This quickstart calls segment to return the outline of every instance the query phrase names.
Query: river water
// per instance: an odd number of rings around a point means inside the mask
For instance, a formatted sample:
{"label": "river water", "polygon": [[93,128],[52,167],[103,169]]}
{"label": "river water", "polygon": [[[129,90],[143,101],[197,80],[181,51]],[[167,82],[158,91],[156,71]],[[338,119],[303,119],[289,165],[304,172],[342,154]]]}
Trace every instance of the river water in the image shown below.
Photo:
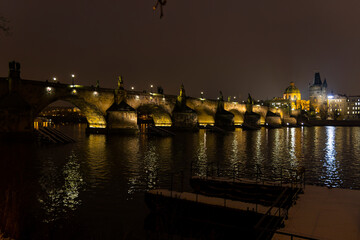
{"label": "river water", "polygon": [[178,133],[172,137],[159,137],[144,135],[111,136],[86,134],[84,125],[71,125],[58,128],[78,141],[64,145],[42,145],[25,142],[9,143],[3,142],[0,148],[2,159],[0,163],[0,192],[5,193],[0,196],[0,231],[10,232],[13,237],[28,239],[146,239],[149,235],[144,229],[144,220],[149,211],[144,202],[144,191],[159,187],[169,187],[172,178],[174,187],[189,190],[188,181],[190,174],[203,176],[215,167],[227,171],[229,175],[234,174],[250,177],[255,175],[259,165],[263,176],[270,179],[286,169],[295,169],[301,166],[306,168],[306,183],[334,187],[360,189],[360,127],[313,127],[270,129],[263,128],[257,131],[237,131],[224,134],[214,133],[201,130],[197,133]]}

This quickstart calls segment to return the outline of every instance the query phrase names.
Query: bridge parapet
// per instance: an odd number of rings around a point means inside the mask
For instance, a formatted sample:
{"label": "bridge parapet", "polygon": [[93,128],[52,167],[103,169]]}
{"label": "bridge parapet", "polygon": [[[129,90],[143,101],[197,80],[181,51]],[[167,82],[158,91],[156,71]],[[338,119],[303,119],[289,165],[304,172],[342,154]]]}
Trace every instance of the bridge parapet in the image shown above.
{"label": "bridge parapet", "polygon": [[[87,119],[89,128],[106,128],[109,120],[107,111],[114,103],[118,92],[114,89],[96,87],[67,84],[56,82],[26,80],[18,78],[16,84],[10,89],[10,78],[0,78],[0,104],[1,110],[6,110],[6,115],[0,124],[7,127],[3,127],[0,131],[14,131],[15,128],[21,131],[28,131],[32,129],[34,118],[48,105],[58,100],[62,100],[67,101],[73,104],[83,112]],[[135,110],[132,113],[120,115],[112,114],[115,116],[131,116],[131,124],[142,114],[149,115],[157,126],[174,126],[174,115],[178,96],[154,93],[149,93],[125,90],[122,83],[120,91],[122,95],[120,101],[124,101]],[[188,123],[196,121],[200,125],[215,125],[216,116],[218,108],[218,101],[210,99],[187,97],[183,95],[182,98],[188,108],[195,110],[193,112],[182,110],[177,110],[175,118],[177,118],[177,126],[181,126],[181,121],[186,121]],[[243,124],[246,107],[244,103],[223,101],[223,109],[233,114],[233,118],[234,124],[238,126]],[[260,115],[261,124],[264,124],[268,111],[278,114],[283,118],[283,112],[279,109],[270,108],[262,106],[253,105],[252,110],[256,113]],[[15,126],[10,126],[13,122],[22,122]],[[184,94],[186,90],[182,89]]]}

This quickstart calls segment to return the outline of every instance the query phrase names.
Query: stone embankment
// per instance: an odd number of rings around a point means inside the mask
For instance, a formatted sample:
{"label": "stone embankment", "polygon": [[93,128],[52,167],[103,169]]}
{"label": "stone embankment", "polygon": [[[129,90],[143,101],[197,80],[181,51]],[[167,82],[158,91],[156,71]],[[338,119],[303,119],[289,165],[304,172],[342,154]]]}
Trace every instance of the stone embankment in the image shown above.
{"label": "stone embankment", "polygon": [[[288,218],[285,222],[285,227],[279,231],[323,240],[360,240],[360,191],[358,190],[345,189],[310,186],[307,185],[304,191],[304,194],[298,199],[297,204],[290,208]],[[289,240],[290,236],[283,236],[276,233],[271,240]]]}

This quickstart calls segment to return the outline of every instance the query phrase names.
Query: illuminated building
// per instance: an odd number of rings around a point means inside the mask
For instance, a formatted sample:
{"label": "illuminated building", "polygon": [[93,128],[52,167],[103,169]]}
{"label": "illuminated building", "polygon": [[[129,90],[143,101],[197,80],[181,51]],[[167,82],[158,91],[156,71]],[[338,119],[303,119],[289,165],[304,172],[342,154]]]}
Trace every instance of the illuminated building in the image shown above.
{"label": "illuminated building", "polygon": [[360,96],[347,96],[343,94],[337,94],[335,95],[329,95],[328,98],[328,114],[330,119],[339,120],[356,120],[360,119]]}
{"label": "illuminated building", "polygon": [[328,115],[330,119],[338,120],[342,120],[346,118],[347,112],[347,95],[337,94],[335,95],[329,95],[328,98]]}
{"label": "illuminated building", "polygon": [[290,86],[287,87],[284,92],[282,99],[281,97],[277,97],[270,100],[269,106],[272,107],[279,108],[288,109],[288,113],[291,115],[296,113],[294,111],[304,110],[308,111],[309,109],[309,101],[301,99],[301,93],[299,89],[295,86],[294,82],[290,82]]}
{"label": "illuminated building", "polygon": [[295,86],[294,82],[290,82],[290,86],[285,89],[283,96],[284,99],[288,99],[293,101],[300,100],[301,100],[301,94],[299,89]]}
{"label": "illuminated building", "polygon": [[356,96],[348,96],[347,101],[347,112],[346,110],[347,115],[347,119],[351,120],[352,119],[360,119],[360,96],[358,95]]}
{"label": "illuminated building", "polygon": [[323,83],[320,76],[320,73],[316,72],[318,73],[315,73],[314,82],[309,88],[309,94],[310,106],[311,110],[315,112],[316,116],[317,115],[322,112],[325,113],[327,112],[327,83],[325,78]]}

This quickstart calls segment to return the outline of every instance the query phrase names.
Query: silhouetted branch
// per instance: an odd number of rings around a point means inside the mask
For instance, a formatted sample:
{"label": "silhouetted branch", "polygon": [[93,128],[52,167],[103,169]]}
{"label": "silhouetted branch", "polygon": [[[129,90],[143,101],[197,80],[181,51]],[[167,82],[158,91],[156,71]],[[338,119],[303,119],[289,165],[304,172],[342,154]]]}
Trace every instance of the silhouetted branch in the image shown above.
{"label": "silhouetted branch", "polygon": [[164,17],[163,16],[163,6],[166,5],[166,0],[156,0],[156,3],[153,7],[154,12],[159,6],[160,8],[160,18]]}

